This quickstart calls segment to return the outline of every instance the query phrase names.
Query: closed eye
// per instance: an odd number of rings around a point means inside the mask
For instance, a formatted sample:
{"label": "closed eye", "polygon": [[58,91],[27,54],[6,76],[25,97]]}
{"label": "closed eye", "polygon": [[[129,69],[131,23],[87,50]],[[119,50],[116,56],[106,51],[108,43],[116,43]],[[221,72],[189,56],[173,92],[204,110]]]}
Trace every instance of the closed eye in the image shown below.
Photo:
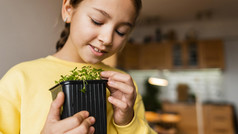
{"label": "closed eye", "polygon": [[124,33],[122,33],[117,30],[116,29],[116,33],[120,36],[122,37],[126,34]]}
{"label": "closed eye", "polygon": [[104,24],[102,23],[101,23],[91,18],[92,23],[99,26]]}

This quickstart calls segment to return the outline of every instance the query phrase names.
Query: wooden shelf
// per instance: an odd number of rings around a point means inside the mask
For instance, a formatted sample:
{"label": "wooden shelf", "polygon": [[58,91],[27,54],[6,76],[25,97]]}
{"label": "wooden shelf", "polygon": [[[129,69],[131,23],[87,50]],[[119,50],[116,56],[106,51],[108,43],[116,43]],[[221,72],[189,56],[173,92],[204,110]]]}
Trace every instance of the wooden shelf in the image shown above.
{"label": "wooden shelf", "polygon": [[219,40],[203,40],[193,41],[171,42],[156,43],[140,44],[127,44],[122,52],[119,54],[117,59],[118,67],[128,70],[131,69],[190,69],[213,68],[218,68],[225,69],[224,60],[224,54],[223,41]]}
{"label": "wooden shelf", "polygon": [[[231,105],[222,105],[204,104],[203,106],[202,104],[203,126],[203,130],[204,134],[235,134],[235,132],[233,120],[233,111]],[[198,130],[197,117],[196,108],[195,104],[177,103],[163,103],[163,109],[164,111],[177,112],[181,117],[181,121],[177,124],[178,128],[181,133],[190,134],[198,134]]]}

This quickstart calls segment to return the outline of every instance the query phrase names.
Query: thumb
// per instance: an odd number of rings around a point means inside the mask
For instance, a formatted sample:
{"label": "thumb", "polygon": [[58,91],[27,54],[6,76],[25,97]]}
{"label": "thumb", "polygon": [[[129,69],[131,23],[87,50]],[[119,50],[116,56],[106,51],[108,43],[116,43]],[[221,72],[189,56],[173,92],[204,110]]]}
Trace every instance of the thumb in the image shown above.
{"label": "thumb", "polygon": [[52,102],[49,112],[48,117],[47,119],[51,121],[56,121],[60,120],[60,116],[61,106],[63,105],[64,101],[64,94],[63,92],[59,92],[57,95],[56,99]]}

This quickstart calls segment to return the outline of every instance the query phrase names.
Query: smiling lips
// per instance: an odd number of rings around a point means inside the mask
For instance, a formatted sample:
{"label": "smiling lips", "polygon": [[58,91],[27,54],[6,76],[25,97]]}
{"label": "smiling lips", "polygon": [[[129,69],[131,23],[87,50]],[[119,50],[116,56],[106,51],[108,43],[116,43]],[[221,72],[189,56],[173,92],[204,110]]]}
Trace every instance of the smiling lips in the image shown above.
{"label": "smiling lips", "polygon": [[104,51],[103,51],[91,45],[89,45],[93,54],[97,56],[102,56],[106,53],[108,52]]}

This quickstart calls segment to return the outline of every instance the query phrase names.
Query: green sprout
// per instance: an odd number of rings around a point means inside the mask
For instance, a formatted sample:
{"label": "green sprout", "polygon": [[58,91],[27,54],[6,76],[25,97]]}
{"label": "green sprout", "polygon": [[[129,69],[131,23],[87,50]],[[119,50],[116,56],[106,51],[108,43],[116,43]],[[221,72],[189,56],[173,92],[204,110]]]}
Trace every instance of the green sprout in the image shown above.
{"label": "green sprout", "polygon": [[62,77],[57,81],[54,82],[57,84],[58,84],[64,81],[81,80],[83,81],[83,89],[81,89],[81,92],[85,93],[86,91],[86,85],[88,84],[86,80],[99,80],[101,79],[100,74],[103,70],[101,69],[92,68],[91,66],[83,66],[81,70],[77,70],[77,68],[76,66],[73,70],[69,71],[72,73],[68,75],[63,75],[59,76]]}

